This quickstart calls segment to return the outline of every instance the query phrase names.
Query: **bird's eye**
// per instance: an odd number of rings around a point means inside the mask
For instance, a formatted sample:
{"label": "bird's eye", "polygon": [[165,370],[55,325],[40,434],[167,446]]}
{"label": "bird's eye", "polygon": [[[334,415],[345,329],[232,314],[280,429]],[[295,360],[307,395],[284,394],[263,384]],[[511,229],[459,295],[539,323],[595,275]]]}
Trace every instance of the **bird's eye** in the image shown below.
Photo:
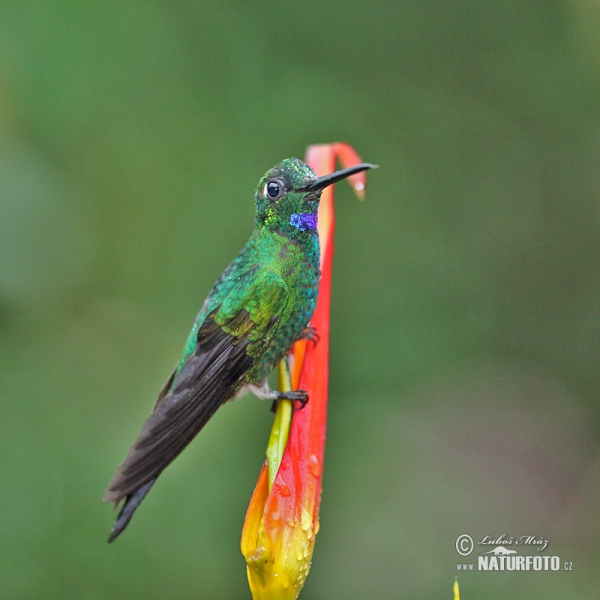
{"label": "bird's eye", "polygon": [[278,180],[271,180],[266,183],[264,191],[265,196],[267,196],[271,199],[277,199],[283,194],[284,190],[284,186],[282,182]]}

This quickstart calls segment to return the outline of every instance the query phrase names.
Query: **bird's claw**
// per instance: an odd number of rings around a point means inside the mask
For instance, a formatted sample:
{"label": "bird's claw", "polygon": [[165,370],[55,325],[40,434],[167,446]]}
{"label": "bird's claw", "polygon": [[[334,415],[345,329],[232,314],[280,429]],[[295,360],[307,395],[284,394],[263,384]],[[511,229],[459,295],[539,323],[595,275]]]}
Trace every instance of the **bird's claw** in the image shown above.
{"label": "bird's claw", "polygon": [[300,336],[300,339],[305,339],[313,343],[314,347],[319,341],[320,337],[316,329],[312,325],[308,325],[303,331]]}
{"label": "bird's claw", "polygon": [[288,400],[294,402],[296,401],[301,403],[300,409],[303,409],[306,405],[309,399],[308,393],[303,390],[291,390],[293,391],[281,392],[277,392],[277,398],[276,402],[280,400]]}

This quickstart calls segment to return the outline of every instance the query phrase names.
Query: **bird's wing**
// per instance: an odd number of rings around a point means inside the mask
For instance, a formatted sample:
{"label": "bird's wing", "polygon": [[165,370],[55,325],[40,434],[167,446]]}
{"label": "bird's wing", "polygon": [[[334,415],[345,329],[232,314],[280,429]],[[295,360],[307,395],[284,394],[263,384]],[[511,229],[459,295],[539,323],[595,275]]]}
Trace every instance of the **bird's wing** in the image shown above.
{"label": "bird's wing", "polygon": [[180,453],[209,420],[217,409],[237,392],[246,374],[268,347],[288,300],[289,292],[287,285],[277,274],[253,271],[239,279],[222,301],[208,313],[198,330],[195,351],[189,354],[181,366],[176,368],[161,392],[153,411],[144,424],[138,438],[114,476],[104,498],[108,502],[121,500],[152,480]]}

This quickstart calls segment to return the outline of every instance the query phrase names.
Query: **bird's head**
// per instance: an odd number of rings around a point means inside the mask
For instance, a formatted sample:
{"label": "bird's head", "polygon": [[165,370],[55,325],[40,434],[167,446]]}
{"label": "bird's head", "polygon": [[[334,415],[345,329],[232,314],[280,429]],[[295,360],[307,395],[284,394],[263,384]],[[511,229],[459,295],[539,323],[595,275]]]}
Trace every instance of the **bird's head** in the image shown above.
{"label": "bird's head", "polygon": [[256,209],[256,225],[290,234],[301,232],[316,232],[317,214],[321,194],[324,188],[351,175],[373,167],[373,165],[365,163],[318,178],[309,166],[297,158],[288,158],[269,170],[260,181],[255,193]]}

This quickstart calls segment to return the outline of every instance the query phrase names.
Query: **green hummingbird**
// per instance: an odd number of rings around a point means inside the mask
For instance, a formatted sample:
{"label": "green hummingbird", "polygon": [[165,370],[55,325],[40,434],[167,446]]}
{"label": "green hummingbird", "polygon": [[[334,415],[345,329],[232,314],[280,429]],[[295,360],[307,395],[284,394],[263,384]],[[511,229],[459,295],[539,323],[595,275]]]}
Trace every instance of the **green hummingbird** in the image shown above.
{"label": "green hummingbird", "polygon": [[262,399],[299,401],[304,405],[309,398],[304,390],[282,392],[270,389],[267,379],[271,370],[299,338],[313,335],[308,325],[316,306],[319,276],[319,244],[317,230],[317,215],[322,189],[353,174],[372,168],[371,164],[365,163],[318,178],[310,167],[298,159],[290,157],[269,170],[260,181],[255,193],[256,212],[254,230],[247,244],[219,278],[207,297],[187,339],[181,359],[160,392],[152,412],[143,425],[137,439],[115,474],[104,497],[105,502],[125,502],[114,524],[109,542],[113,541],[125,528],[160,474],[179,454],[200,431],[222,404],[249,390]]}

